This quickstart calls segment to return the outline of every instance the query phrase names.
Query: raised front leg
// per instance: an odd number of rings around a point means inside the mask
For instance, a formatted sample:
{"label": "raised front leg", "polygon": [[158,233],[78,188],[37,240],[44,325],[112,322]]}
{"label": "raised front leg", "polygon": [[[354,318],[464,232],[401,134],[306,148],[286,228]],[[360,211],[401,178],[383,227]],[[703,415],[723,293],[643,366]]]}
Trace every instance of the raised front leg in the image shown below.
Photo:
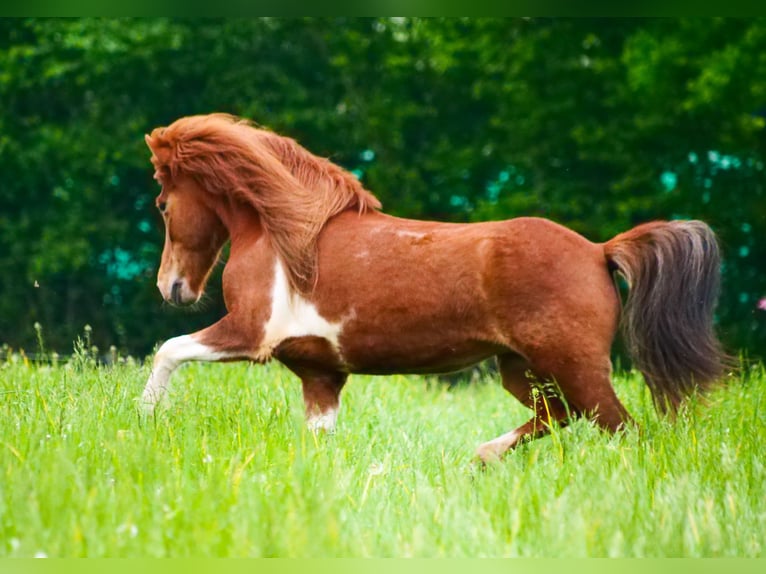
{"label": "raised front leg", "polygon": [[232,327],[232,321],[225,318],[210,327],[189,335],[184,335],[167,340],[159,349],[154,358],[152,371],[143,392],[142,400],[145,410],[150,413],[166,393],[172,373],[182,364],[189,361],[251,360],[250,342]]}
{"label": "raised front leg", "polygon": [[322,431],[332,433],[335,427],[340,404],[340,393],[348,375],[341,373],[332,374],[314,374],[301,376],[306,413],[307,425],[312,432]]}

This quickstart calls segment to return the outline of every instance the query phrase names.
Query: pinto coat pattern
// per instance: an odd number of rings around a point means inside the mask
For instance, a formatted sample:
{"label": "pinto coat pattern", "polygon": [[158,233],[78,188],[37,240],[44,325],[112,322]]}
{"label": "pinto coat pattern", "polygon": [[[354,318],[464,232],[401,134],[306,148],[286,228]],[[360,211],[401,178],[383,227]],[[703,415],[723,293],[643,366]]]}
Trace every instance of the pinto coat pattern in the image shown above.
{"label": "pinto coat pattern", "polygon": [[[552,419],[564,424],[572,416],[589,416],[607,431],[616,431],[631,419],[612,388],[610,350],[621,319],[621,305],[612,274],[621,273],[631,287],[622,315],[625,338],[660,410],[675,411],[684,397],[697,389],[704,391],[722,377],[725,359],[711,326],[719,282],[719,251],[713,231],[700,221],[649,222],[600,245],[546,219],[532,218],[470,224],[453,224],[396,218],[380,212],[380,203],[356,178],[328,160],[313,155],[295,142],[227,114],[184,117],[146,137],[161,190],[156,202],[165,219],[166,235],[157,285],[165,300],[182,305],[198,300],[224,243],[230,242],[230,255],[222,277],[227,314],[215,324],[194,334],[172,338],[160,347],[142,398],[150,409],[163,397],[173,371],[185,361],[279,360],[301,379],[308,424],[314,429],[334,429],[343,387],[349,374],[436,373],[458,370],[494,355],[505,388],[534,413],[526,424],[479,447],[477,454],[482,461],[495,460],[521,441],[546,434]],[[555,382],[556,392],[539,392],[541,382]]]}

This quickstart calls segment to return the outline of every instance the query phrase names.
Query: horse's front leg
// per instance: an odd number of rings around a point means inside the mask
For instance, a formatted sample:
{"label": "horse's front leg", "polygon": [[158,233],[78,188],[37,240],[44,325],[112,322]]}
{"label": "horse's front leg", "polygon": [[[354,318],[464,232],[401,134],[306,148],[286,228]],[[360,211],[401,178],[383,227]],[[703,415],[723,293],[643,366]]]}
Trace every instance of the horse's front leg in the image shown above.
{"label": "horse's front leg", "polygon": [[345,373],[301,374],[300,376],[302,383],[307,425],[312,432],[324,431],[330,433],[334,432],[340,404],[340,393],[348,377]]}
{"label": "horse's front leg", "polygon": [[166,341],[155,354],[152,370],[142,395],[142,402],[145,410],[150,414],[166,393],[172,373],[185,362],[194,361],[249,360],[252,343],[235,328],[228,316],[213,325],[193,334],[175,337]]}

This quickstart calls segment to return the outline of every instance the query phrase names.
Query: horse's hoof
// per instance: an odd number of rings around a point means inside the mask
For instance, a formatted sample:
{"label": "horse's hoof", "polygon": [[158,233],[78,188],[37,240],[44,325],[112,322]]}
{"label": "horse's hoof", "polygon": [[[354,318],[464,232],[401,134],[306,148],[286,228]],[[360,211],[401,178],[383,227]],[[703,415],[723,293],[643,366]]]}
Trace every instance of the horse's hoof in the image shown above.
{"label": "horse's hoof", "polygon": [[310,426],[310,425],[306,427],[313,435],[318,436],[330,436],[336,434],[336,430],[334,427],[330,428],[326,428],[321,426]]}
{"label": "horse's hoof", "polygon": [[135,400],[136,405],[139,415],[143,418],[152,418],[155,414],[157,403],[149,401],[143,398],[139,398]]}
{"label": "horse's hoof", "polygon": [[492,445],[485,444],[477,448],[475,454],[474,463],[484,468],[488,465],[495,464],[501,462],[501,456]]}
{"label": "horse's hoof", "polygon": [[326,434],[331,435],[335,433],[337,414],[337,409],[329,409],[327,412],[310,416],[306,422],[308,429],[314,434]]}

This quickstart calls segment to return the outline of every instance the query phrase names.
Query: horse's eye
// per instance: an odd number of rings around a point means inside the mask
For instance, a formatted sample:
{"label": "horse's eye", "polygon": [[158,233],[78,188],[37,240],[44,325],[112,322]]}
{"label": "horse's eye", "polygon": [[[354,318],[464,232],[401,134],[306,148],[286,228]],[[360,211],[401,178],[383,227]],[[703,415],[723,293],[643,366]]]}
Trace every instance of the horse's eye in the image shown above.
{"label": "horse's eye", "polygon": [[163,213],[165,212],[167,205],[167,203],[163,201],[158,204],[158,209]]}

